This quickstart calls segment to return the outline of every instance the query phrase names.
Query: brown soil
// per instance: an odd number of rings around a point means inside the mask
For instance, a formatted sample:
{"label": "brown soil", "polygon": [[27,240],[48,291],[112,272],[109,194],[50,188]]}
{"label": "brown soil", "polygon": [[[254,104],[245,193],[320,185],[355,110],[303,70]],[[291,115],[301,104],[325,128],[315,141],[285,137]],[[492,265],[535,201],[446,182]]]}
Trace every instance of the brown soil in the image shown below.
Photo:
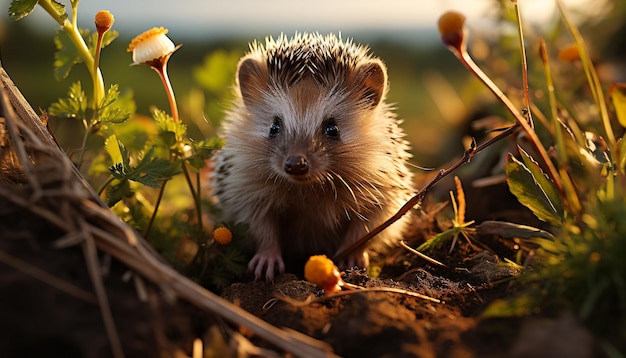
{"label": "brown soil", "polygon": [[[367,289],[342,291],[339,295],[324,296],[319,288],[290,274],[279,276],[273,284],[252,281],[234,284],[225,291],[223,296],[274,325],[291,328],[329,343],[338,355],[350,357],[591,357],[599,354],[591,334],[568,312],[554,312],[553,317],[497,318],[483,318],[482,313],[488,305],[498,299],[510,298],[525,287],[513,278],[521,272],[499,264],[503,258],[514,258],[518,250],[522,250],[522,257],[530,250],[518,240],[505,239],[491,235],[473,236],[472,243],[460,237],[450,254],[450,241],[432,253],[431,257],[445,263],[447,267],[441,267],[427,262],[401,248],[392,252],[379,278],[369,278],[363,270],[349,270],[341,273],[345,281]],[[527,211],[512,200],[502,202],[502,195],[486,195],[482,188],[478,207],[490,205],[489,200],[497,200],[508,216],[514,215],[516,219],[532,219]],[[421,215],[416,221],[411,239],[418,242],[438,227],[435,219],[428,215]],[[438,303],[422,298],[416,297],[410,293],[418,293],[442,301]],[[492,194],[502,189],[500,185],[491,188]],[[482,215],[474,209],[468,213],[478,216]],[[407,291],[386,292],[388,288]],[[468,192],[468,197],[476,196],[476,192]]]}

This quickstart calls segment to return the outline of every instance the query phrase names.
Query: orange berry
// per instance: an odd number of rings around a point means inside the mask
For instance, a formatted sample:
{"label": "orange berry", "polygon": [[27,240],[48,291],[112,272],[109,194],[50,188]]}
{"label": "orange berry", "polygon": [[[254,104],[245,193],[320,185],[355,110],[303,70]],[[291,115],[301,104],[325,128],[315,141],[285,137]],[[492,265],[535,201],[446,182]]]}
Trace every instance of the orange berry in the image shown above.
{"label": "orange berry", "polygon": [[326,294],[334,292],[340,291],[343,284],[343,282],[340,277],[340,272],[333,262],[324,255],[314,255],[316,256],[311,256],[305,265],[304,272],[305,279],[323,288]]}
{"label": "orange berry", "polygon": [[579,59],[580,57],[579,51],[577,46],[575,45],[577,44],[571,44],[569,45],[564,47],[559,51],[558,56],[559,59],[564,62],[573,62]]}
{"label": "orange berry", "polygon": [[232,240],[232,233],[228,228],[221,226],[223,227],[217,227],[213,232],[213,237],[214,239],[218,244],[225,245],[229,244]]}

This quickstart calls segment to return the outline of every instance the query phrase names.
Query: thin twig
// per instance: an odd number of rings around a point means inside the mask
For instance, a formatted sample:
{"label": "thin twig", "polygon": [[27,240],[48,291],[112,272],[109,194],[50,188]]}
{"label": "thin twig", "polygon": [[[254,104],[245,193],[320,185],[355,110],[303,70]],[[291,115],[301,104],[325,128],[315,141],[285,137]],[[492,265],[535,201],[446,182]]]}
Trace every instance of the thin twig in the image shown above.
{"label": "thin twig", "polygon": [[148,236],[150,232],[156,217],[165,189],[166,185],[168,181],[167,180],[162,183],[151,217],[143,235],[144,238],[148,238]]}
{"label": "thin twig", "polygon": [[317,297],[311,300],[308,299],[304,301],[295,300],[283,294],[277,297],[280,299],[297,306],[302,306],[314,303],[323,302],[338,297],[362,293],[383,292],[395,293],[419,298],[428,301],[435,303],[445,303],[439,299],[408,290],[389,287],[361,287],[357,290],[347,290],[341,291],[328,295]]}
{"label": "thin twig", "polygon": [[431,263],[442,267],[447,268],[447,266],[439,261],[436,260],[424,254],[419,251],[412,248],[406,244],[404,240],[402,240],[401,242],[400,240],[400,245],[408,251]]}
{"label": "thin twig", "polygon": [[440,170],[436,176],[424,187],[410,199],[390,218],[369,232],[364,236],[342,251],[337,253],[333,258],[334,261],[339,261],[354,251],[361,248],[371,239],[398,220],[415,206],[420,204],[427,192],[438,182],[461,166],[469,162],[477,154],[486,148],[492,145],[500,140],[518,132],[519,126],[514,124],[477,147],[473,147],[465,151],[462,157],[448,168]]}
{"label": "thin twig", "polygon": [[103,321],[112,352],[114,357],[120,358],[124,358],[124,353],[119,335],[115,326],[115,322],[112,313],[100,270],[100,266],[98,262],[98,256],[95,242],[93,237],[88,229],[87,224],[82,218],[78,218],[78,225],[85,238],[82,242],[83,253],[89,275],[93,285],[99,305]]}

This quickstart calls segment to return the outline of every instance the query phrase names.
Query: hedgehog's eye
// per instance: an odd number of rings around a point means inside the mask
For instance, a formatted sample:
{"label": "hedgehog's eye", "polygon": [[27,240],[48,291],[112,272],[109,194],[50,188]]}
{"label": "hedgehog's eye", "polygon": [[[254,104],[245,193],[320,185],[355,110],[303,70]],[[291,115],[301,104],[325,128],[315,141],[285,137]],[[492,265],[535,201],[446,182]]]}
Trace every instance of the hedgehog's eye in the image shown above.
{"label": "hedgehog's eye", "polygon": [[334,118],[329,118],[324,122],[323,127],[323,132],[326,137],[333,139],[339,139],[339,133],[340,135],[339,127],[338,127]]}
{"label": "hedgehog's eye", "polygon": [[270,138],[275,138],[279,133],[281,129],[282,125],[282,119],[278,116],[273,116],[273,121],[270,127],[269,134]]}

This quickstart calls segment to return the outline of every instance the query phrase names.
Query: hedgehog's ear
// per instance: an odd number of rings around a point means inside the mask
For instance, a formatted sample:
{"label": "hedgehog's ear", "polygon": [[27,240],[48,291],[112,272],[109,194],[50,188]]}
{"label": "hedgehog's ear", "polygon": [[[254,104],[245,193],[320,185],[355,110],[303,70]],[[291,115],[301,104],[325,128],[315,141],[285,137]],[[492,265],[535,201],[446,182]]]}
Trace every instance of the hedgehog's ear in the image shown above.
{"label": "hedgehog's ear", "polygon": [[248,106],[258,104],[262,99],[263,95],[268,89],[268,82],[269,78],[268,74],[267,67],[254,58],[250,57],[245,57],[239,63],[237,71],[237,78],[238,84],[244,103]]}
{"label": "hedgehog's ear", "polygon": [[373,59],[359,66],[356,71],[356,80],[358,85],[361,86],[362,99],[367,103],[370,108],[376,107],[384,97],[387,89],[387,77],[386,68],[382,61],[375,59]]}

